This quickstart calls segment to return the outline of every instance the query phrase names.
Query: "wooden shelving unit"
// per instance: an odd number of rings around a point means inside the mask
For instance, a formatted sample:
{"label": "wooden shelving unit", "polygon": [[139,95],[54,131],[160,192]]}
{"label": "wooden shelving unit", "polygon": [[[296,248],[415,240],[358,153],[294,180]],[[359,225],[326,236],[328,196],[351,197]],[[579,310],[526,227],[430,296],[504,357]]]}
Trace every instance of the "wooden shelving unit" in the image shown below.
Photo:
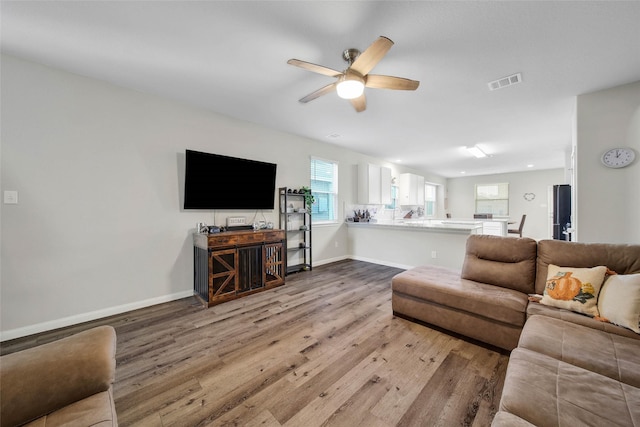
{"label": "wooden shelving unit", "polygon": [[286,187],[280,187],[279,192],[279,227],[284,230],[286,234],[285,243],[286,262],[285,267],[286,274],[310,270],[312,269],[312,227],[311,214],[307,209],[305,202],[305,195]]}

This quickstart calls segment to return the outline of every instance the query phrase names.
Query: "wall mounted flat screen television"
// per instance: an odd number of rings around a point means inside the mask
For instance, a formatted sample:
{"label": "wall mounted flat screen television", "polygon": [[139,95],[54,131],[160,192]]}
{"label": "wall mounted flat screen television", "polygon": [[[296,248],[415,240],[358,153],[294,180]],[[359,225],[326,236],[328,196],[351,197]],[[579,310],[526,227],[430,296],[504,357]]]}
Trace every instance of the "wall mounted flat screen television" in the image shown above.
{"label": "wall mounted flat screen television", "polygon": [[201,152],[186,149],[184,209],[274,209],[277,164]]}

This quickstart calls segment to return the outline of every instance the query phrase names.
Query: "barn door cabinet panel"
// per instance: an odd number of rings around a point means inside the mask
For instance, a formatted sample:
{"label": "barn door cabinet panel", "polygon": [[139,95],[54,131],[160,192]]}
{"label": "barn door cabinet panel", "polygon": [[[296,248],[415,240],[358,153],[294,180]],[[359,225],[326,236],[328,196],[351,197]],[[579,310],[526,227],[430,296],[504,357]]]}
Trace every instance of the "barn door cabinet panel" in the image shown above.
{"label": "barn door cabinet panel", "polygon": [[231,231],[218,234],[194,233],[194,292],[208,307],[257,292],[279,286],[284,284],[284,243],[285,235],[283,230],[267,230],[263,231]]}

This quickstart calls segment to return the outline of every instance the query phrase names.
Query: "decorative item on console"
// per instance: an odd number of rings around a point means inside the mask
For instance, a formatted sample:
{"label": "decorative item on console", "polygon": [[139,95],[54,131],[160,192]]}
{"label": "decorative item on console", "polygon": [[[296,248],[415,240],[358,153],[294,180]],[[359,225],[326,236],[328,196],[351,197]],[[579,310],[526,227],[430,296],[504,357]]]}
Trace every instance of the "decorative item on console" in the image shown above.
{"label": "decorative item on console", "polygon": [[315,201],[315,196],[313,196],[310,187],[302,186],[299,190],[290,188],[286,190],[288,194],[295,194],[304,195],[306,211],[300,210],[296,210],[296,212],[308,212],[310,215],[312,211],[312,206]]}
{"label": "decorative item on console", "polygon": [[225,231],[224,227],[220,227],[213,225],[209,226],[206,224],[202,222],[198,222],[196,226],[196,233],[206,233],[210,234],[219,233],[223,231]]}
{"label": "decorative item on console", "polygon": [[255,221],[252,226],[254,230],[260,230],[269,229],[269,230],[274,228],[274,224],[270,221],[261,220],[259,221]]}

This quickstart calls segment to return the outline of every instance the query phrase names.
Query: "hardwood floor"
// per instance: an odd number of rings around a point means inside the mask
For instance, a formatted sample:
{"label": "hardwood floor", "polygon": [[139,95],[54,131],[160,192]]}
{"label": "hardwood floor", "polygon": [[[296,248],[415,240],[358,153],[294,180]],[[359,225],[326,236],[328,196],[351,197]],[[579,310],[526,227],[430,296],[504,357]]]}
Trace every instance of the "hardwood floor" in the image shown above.
{"label": "hardwood floor", "polygon": [[118,339],[116,380],[114,390],[119,422],[121,426],[368,426],[488,426],[497,410],[508,359],[506,355],[392,315],[390,281],[399,269],[350,260],[318,267],[311,271],[287,276],[286,286],[205,309],[193,297],[2,344],[2,353],[8,353],[62,337],[101,324],[110,324],[116,328]]}

